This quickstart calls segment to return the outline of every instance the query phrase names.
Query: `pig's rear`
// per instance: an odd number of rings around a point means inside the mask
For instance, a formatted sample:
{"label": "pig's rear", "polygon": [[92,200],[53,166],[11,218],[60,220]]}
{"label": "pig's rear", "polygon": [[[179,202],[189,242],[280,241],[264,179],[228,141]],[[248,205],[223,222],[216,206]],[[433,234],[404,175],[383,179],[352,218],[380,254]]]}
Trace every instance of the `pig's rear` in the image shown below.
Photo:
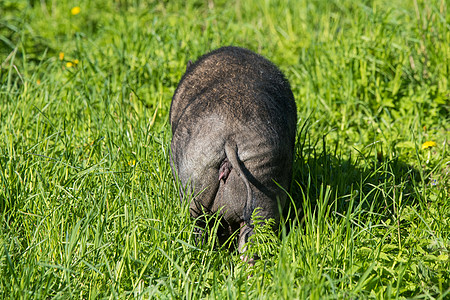
{"label": "pig's rear", "polygon": [[285,193],[277,184],[288,190],[292,176],[292,168],[296,123],[296,109],[294,99],[288,83],[282,74],[272,63],[248,50],[234,47],[224,47],[200,58],[196,63],[189,67],[181,80],[173,97],[170,118],[173,133],[171,162],[173,170],[178,176],[183,186],[196,195],[191,201],[190,210],[192,217],[198,217],[205,213],[214,213],[220,210],[231,231],[244,225],[248,228],[241,231],[240,246],[252,234],[250,217],[255,208],[260,208],[259,213],[261,217],[278,219],[279,206],[283,208],[286,197]]}

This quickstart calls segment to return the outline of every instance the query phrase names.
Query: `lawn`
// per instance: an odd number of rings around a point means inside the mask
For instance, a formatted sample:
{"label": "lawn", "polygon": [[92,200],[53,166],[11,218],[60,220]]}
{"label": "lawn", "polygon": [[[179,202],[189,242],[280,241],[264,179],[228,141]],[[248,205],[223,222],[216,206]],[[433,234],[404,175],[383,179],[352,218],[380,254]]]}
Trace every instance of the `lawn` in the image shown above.
{"label": "lawn", "polygon": [[[371,299],[406,298],[444,299],[450,297],[450,16],[448,0],[298,1],[152,1],[124,0],[104,1],[0,0],[0,298],[7,299],[187,298],[248,299]],[[187,203],[179,202],[179,184],[174,180],[169,163],[171,131],[168,120],[171,98],[188,61],[223,45],[243,46],[263,55],[279,66],[289,80],[297,103],[298,124],[294,176],[280,229],[275,235],[263,224],[257,225],[252,250],[262,258],[252,267],[241,261],[237,252],[218,246],[213,236],[201,246],[193,241],[194,222],[189,216]]]}

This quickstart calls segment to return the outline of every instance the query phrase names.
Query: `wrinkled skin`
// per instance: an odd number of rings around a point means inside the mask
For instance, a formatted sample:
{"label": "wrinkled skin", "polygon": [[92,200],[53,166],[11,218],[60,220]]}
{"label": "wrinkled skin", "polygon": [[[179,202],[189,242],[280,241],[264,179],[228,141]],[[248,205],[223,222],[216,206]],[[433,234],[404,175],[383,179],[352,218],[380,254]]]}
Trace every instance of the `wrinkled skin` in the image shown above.
{"label": "wrinkled skin", "polygon": [[277,67],[266,59],[248,50],[235,47],[224,47],[203,56],[195,63],[190,63],[173,96],[170,113],[170,123],[172,128],[171,157],[172,170],[188,193],[195,195],[190,204],[190,213],[193,218],[220,211],[226,224],[223,234],[223,241],[239,228],[239,251],[244,252],[244,245],[253,233],[251,218],[254,209],[259,208],[258,215],[264,219],[273,218],[279,222],[279,207],[283,208],[286,200],[286,194],[276,183],[288,191],[292,177],[292,168],[297,119],[295,102],[289,84]]}

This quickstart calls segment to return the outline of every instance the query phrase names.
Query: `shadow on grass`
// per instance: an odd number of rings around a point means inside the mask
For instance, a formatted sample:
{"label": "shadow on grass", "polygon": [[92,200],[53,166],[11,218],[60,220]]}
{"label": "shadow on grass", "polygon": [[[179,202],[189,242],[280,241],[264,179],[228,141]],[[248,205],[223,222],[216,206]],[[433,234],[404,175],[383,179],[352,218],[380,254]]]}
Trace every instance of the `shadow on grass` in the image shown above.
{"label": "shadow on grass", "polygon": [[326,136],[311,146],[310,140],[305,137],[303,144],[299,142],[296,148],[296,153],[293,170],[293,178],[290,193],[292,199],[291,206],[287,205],[283,212],[285,220],[291,220],[296,219],[292,205],[297,209],[298,222],[302,223],[304,217],[303,204],[309,203],[312,211],[316,212],[317,202],[323,200],[323,194],[327,187],[331,190],[331,195],[327,205],[332,205],[330,212],[345,215],[350,207],[353,211],[358,210],[362,218],[376,214],[384,220],[396,214],[400,205],[412,205],[418,203],[415,188],[421,180],[421,176],[418,170],[398,159],[385,159],[380,152],[375,155],[365,156],[360,152],[357,157],[349,157],[344,159],[335,151],[330,153],[326,144]]}

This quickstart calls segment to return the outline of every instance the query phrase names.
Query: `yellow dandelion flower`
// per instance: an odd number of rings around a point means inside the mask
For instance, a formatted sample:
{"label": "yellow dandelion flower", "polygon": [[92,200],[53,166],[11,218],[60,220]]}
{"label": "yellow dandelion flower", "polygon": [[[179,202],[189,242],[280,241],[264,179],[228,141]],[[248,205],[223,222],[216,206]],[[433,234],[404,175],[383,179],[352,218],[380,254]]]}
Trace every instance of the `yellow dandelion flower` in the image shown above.
{"label": "yellow dandelion flower", "polygon": [[41,83],[41,81],[39,79],[36,81],[37,85],[40,85]]}
{"label": "yellow dandelion flower", "polygon": [[422,149],[426,149],[437,146],[437,143],[433,141],[426,141],[426,142],[422,144]]}
{"label": "yellow dandelion flower", "polygon": [[74,66],[72,62],[67,62],[66,65],[67,68],[73,67]]}
{"label": "yellow dandelion flower", "polygon": [[79,6],[76,6],[71,9],[71,13],[72,15],[76,15],[80,13],[81,10]]}
{"label": "yellow dandelion flower", "polygon": [[60,52],[59,55],[59,59],[62,60],[64,59],[64,52]]}
{"label": "yellow dandelion flower", "polygon": [[132,159],[134,160],[129,161],[128,164],[129,166],[134,167],[136,164],[136,160]]}
{"label": "yellow dandelion flower", "polygon": [[73,64],[76,65],[80,62],[78,61],[80,60],[76,59],[74,61],[73,59]]}

